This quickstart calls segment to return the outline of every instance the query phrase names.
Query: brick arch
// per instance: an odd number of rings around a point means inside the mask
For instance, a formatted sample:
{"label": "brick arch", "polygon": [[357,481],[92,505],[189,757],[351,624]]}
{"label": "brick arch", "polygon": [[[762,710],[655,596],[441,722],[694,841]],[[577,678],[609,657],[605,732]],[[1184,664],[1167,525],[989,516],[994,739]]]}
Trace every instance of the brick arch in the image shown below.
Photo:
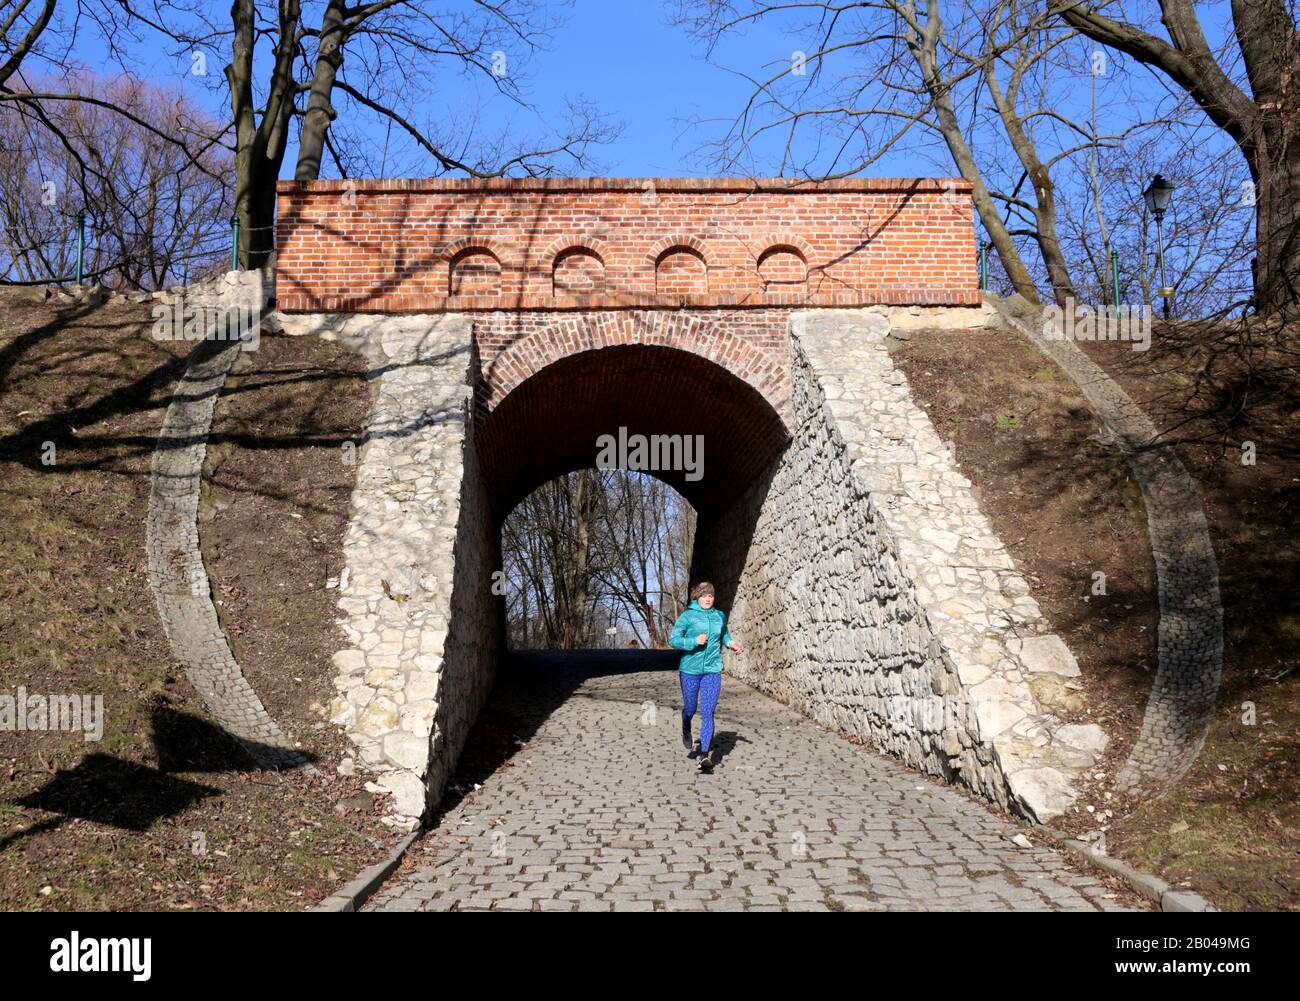
{"label": "brick arch", "polygon": [[749,270],[753,273],[757,272],[758,263],[767,253],[784,248],[790,248],[796,251],[810,271],[813,266],[815,253],[812,245],[800,235],[791,231],[775,231],[764,235],[750,242],[749,247]]}
{"label": "brick arch", "polygon": [[713,350],[693,350],[676,336],[699,325],[687,322],[667,336],[615,337],[592,322],[585,337],[581,318],[553,324],[551,336],[569,342],[570,348],[538,357],[527,342],[517,345],[527,363],[521,380],[502,391],[494,408],[478,413],[474,435],[476,455],[491,511],[498,525],[525,496],[555,477],[574,470],[594,467],[606,436],[642,441],[695,442],[692,451],[701,464],[642,469],[673,487],[697,510],[703,524],[720,517],[775,464],[792,437],[786,422],[759,385],[772,389],[760,367],[747,380],[736,373],[744,359],[731,354],[739,348],[731,335],[720,335]]}
{"label": "brick arch", "polygon": [[505,347],[485,368],[485,390],[480,397],[486,411],[492,411],[520,384],[543,369],[567,356],[618,345],[643,344],[674,348],[704,357],[755,389],[779,415],[787,412],[790,392],[787,362],[769,355],[749,341],[707,320],[671,313],[619,313],[594,316],[570,315]]}
{"label": "brick arch", "polygon": [[652,266],[656,265],[663,254],[675,248],[679,247],[694,251],[704,261],[706,268],[711,269],[715,268],[715,261],[705,242],[701,237],[680,235],[662,238],[654,243],[647,254],[646,259]]}
{"label": "brick arch", "polygon": [[518,263],[509,245],[490,237],[472,236],[464,236],[444,243],[438,250],[436,257],[443,265],[450,265],[451,261],[464,252],[471,250],[485,250],[494,256],[504,271],[517,268]]}
{"label": "brick arch", "polygon": [[[500,296],[505,269],[499,257],[486,248],[479,246],[470,246],[461,250],[448,259],[446,263],[447,279],[447,290],[449,295],[458,295],[492,297]],[[480,275],[476,278],[472,266],[467,276],[463,272],[466,261],[479,266],[486,257],[496,269],[488,275]],[[467,278],[470,283],[469,288],[460,287]]]}
{"label": "brick arch", "polygon": [[550,242],[539,258],[547,267],[553,267],[556,258],[564,252],[576,249],[585,249],[596,255],[607,269],[611,260],[611,252],[607,243],[598,236],[561,236]]}
{"label": "brick arch", "polygon": [[[592,236],[565,236],[552,241],[544,251],[538,263],[546,268],[552,296],[581,295],[587,296],[603,294],[606,288],[609,266],[609,250],[604,241]],[[577,272],[572,271],[575,262],[579,262]],[[594,262],[595,268],[589,267],[590,262]]]}

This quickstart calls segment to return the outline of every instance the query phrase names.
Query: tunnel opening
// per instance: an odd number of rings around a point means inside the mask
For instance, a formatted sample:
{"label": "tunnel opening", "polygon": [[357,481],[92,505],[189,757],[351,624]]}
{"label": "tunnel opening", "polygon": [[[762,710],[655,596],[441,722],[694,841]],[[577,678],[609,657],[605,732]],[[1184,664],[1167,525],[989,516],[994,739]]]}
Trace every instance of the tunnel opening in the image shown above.
{"label": "tunnel opening", "polygon": [[531,374],[478,421],[477,446],[486,489],[498,527],[516,504],[536,488],[558,476],[581,469],[598,469],[612,450],[617,459],[630,459],[637,469],[667,483],[706,520],[722,514],[778,457],[790,439],[784,419],[759,390],[712,360],[681,348],[644,344],[612,345],[567,355]]}
{"label": "tunnel opening", "polygon": [[[476,423],[477,453],[503,559],[498,591],[501,650],[598,648],[632,654],[666,647],[667,629],[685,603],[690,579],[706,571],[694,559],[697,525],[715,523],[777,463],[790,438],[784,419],[759,390],[714,361],[683,348],[631,343],[587,350],[555,360],[526,378]],[[538,594],[549,586],[574,591],[580,582],[574,575],[622,577],[602,594]],[[565,549],[576,557],[600,558],[605,565],[561,568],[553,565]],[[570,526],[537,524],[546,516],[570,519]],[[547,619],[566,610],[571,617],[568,626]],[[593,604],[585,610],[572,607],[581,596]],[[621,533],[642,533],[636,540],[614,538]],[[630,558],[631,566],[609,566],[620,558]],[[649,522],[635,524],[629,507]],[[527,538],[544,528],[548,538]],[[603,669],[609,658],[589,660]],[[586,633],[574,627],[573,618],[584,623]]]}
{"label": "tunnel opening", "polygon": [[526,496],[502,522],[501,542],[505,619],[505,651],[639,651],[664,649],[673,623],[686,606],[696,510],[665,482],[645,473],[610,468],[580,470],[552,479]]}

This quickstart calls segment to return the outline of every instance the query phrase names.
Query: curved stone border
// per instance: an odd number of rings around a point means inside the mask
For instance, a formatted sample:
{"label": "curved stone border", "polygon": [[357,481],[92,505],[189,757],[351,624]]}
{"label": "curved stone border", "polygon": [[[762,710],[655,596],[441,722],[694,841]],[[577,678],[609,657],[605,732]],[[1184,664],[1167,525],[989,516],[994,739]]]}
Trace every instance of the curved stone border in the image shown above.
{"label": "curved stone border", "polygon": [[316,771],[305,755],[293,748],[242,673],[219,623],[199,545],[197,522],[202,468],[217,398],[240,348],[239,342],[203,341],[191,353],[166,414],[152,461],[146,540],[149,581],[169,645],[214,719],[240,743],[261,766],[274,769],[300,768],[314,775]]}
{"label": "curved stone border", "polygon": [[1189,890],[1172,890],[1167,882],[1152,874],[1138,870],[1124,862],[1098,851],[1095,847],[1053,828],[1044,826],[1037,830],[1056,842],[1061,848],[1087,863],[1123,879],[1133,891],[1152,901],[1163,912],[1213,912],[1218,910],[1199,894]]}
{"label": "curved stone border", "polygon": [[409,849],[424,833],[423,829],[417,829],[405,835],[387,858],[366,868],[350,881],[307,910],[311,912],[355,912],[377,891],[400,864]]}
{"label": "curved stone border", "polygon": [[1158,666],[1139,736],[1117,779],[1120,791],[1141,796],[1161,794],[1186,773],[1198,756],[1206,738],[1222,674],[1223,630],[1217,563],[1204,512],[1195,483],[1169,445],[1157,442],[1160,433],[1150,419],[1113,379],[1072,341],[1047,337],[1037,324],[1021,322],[1002,302],[991,300],[1003,319],[1022,334],[1077,384],[1106,430],[1120,442],[1146,502],[1150,541],[1157,572],[1159,604]]}

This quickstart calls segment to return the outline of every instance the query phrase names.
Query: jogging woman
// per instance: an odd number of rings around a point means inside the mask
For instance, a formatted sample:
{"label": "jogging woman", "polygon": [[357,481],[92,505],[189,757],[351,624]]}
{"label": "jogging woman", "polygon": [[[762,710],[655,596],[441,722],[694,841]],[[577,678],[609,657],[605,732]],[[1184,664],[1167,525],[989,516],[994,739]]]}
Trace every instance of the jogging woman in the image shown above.
{"label": "jogging woman", "polygon": [[[671,646],[684,652],[679,667],[683,698],[682,725],[682,742],[696,760],[699,772],[710,772],[719,759],[712,745],[714,729],[714,715],[721,689],[722,645],[738,653],[740,648],[727,631],[725,614],[719,609],[714,608],[715,590],[711,582],[701,581],[690,590],[691,602],[674,624],[670,639]],[[692,742],[692,720],[699,701],[702,720],[699,740]]]}

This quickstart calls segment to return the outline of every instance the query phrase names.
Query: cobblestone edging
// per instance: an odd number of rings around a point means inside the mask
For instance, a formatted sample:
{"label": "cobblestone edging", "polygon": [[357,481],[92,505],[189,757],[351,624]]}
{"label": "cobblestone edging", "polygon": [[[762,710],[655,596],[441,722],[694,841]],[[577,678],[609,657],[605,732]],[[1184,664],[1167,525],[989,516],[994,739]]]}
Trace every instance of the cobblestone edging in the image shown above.
{"label": "cobblestone edging", "polygon": [[354,912],[381,888],[390,875],[396,870],[411,847],[422,835],[423,831],[417,829],[407,834],[386,858],[362,870],[358,875],[307,910],[311,912]]}
{"label": "cobblestone edging", "polygon": [[294,749],[247,681],[233,655],[218,620],[200,550],[197,520],[203,463],[216,402],[230,368],[241,349],[238,342],[201,341],[191,353],[166,414],[153,457],[146,537],[149,581],[169,644],[210,714],[264,767],[276,769],[299,768],[314,773],[307,757]]}
{"label": "cobblestone edging", "polygon": [[1138,870],[1124,862],[1098,851],[1096,847],[1050,827],[1044,827],[1039,830],[1062,848],[1091,865],[1123,879],[1133,891],[1153,902],[1163,912],[1212,912],[1218,910],[1198,893],[1188,890],[1174,890],[1163,880],[1152,874]]}
{"label": "cobblestone edging", "polygon": [[730,661],[736,676],[840,732],[856,736],[916,768],[965,786],[986,799],[1037,822],[1047,822],[1073,805],[1075,775],[1094,764],[1108,740],[1097,725],[1064,725],[1050,707],[1080,672],[1062,639],[1049,632],[1035,601],[926,414],[911,398],[904,374],[895,368],[885,343],[892,319],[884,309],[802,312],[792,320],[795,439],[765,480],[720,524],[698,532],[707,549],[697,567],[740,582],[732,609],[732,629],[746,652]]}
{"label": "cobblestone edging", "polygon": [[341,625],[350,645],[334,655],[337,696],[331,707],[331,721],[344,727],[364,770],[374,778],[367,788],[391,796],[383,823],[398,830],[414,831],[429,804],[437,801],[494,678],[499,630],[496,601],[491,594],[492,574],[499,566],[499,549],[473,443],[471,413],[474,363],[471,322],[464,316],[276,315],[276,321],[286,333],[338,340],[365,354],[378,390],[357,455],[358,468],[344,544],[345,568],[339,582]]}
{"label": "cobblestone edging", "polygon": [[1223,619],[1216,558],[1196,484],[1169,445],[1158,443],[1159,431],[1137,404],[1072,341],[1051,338],[1043,332],[1041,314],[1027,322],[1017,317],[1004,303],[992,300],[1003,320],[1020,332],[1078,385],[1106,430],[1121,444],[1146,501],[1149,536],[1157,573],[1159,599],[1158,666],[1139,735],[1117,779],[1120,790],[1136,796],[1158,795],[1181,778],[1195,762],[1207,736],[1222,674],[1223,648]]}

